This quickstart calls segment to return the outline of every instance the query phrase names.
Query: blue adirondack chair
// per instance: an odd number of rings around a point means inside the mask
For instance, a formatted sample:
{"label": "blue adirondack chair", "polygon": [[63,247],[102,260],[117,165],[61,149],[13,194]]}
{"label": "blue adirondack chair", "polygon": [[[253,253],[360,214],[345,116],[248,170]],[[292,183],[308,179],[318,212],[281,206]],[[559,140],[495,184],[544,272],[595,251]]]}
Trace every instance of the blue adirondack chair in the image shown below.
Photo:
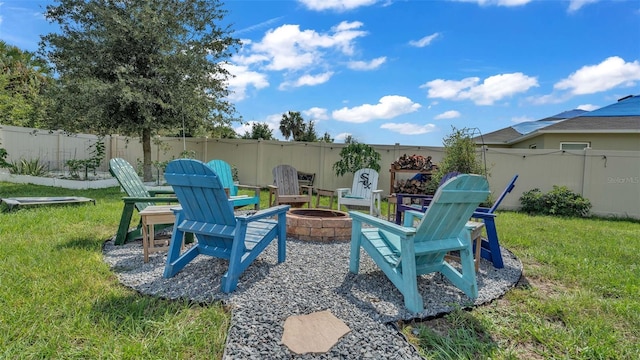
{"label": "blue adirondack chair", "polygon": [[[173,188],[181,204],[181,209],[175,209],[176,220],[168,252],[164,273],[165,279],[174,276],[199,254],[207,255],[228,260],[229,264],[227,271],[221,280],[221,290],[226,293],[231,292],[236,289],[240,275],[274,239],[278,237],[278,263],[285,261],[286,251],[286,212],[290,209],[288,205],[273,207],[248,215],[238,216],[234,214],[232,201],[228,199],[220,180],[214,171],[203,162],[191,159],[180,159],[169,162],[165,171],[165,179]],[[197,243],[180,255],[181,239],[186,232],[196,235]]]}
{"label": "blue adirondack chair", "polygon": [[[254,205],[254,210],[259,210],[260,204],[260,187],[256,186],[243,185],[234,183],[231,167],[228,163],[222,160],[215,159],[208,162],[206,165],[213,169],[218,176],[224,188],[228,189],[230,198],[233,202],[234,207],[241,207],[249,205]],[[253,191],[253,196],[241,195],[238,194],[239,189],[248,189]]]}
{"label": "blue adirondack chair", "polygon": [[504,266],[499,243],[499,239],[495,223],[496,211],[506,195],[512,191],[518,178],[518,173],[511,180],[490,208],[482,207],[477,208],[473,213],[472,218],[481,219],[485,224],[485,229],[487,234],[487,238],[483,238],[481,242],[481,257],[492,262],[493,266],[496,268],[503,268]]}
{"label": "blue adirondack chair", "polygon": [[[440,272],[454,285],[471,298],[478,297],[478,291],[470,233],[471,229],[466,225],[473,212],[490,194],[488,183],[483,176],[463,174],[449,180],[438,188],[426,213],[415,211],[406,211],[404,226],[358,212],[349,212],[352,219],[352,233],[350,257],[350,272],[357,274],[359,269],[361,246],[403,295],[405,305],[408,310],[416,313],[424,310],[422,296],[418,293],[417,276],[433,272]],[[446,261],[445,256],[449,251],[459,251],[461,271]],[[413,228],[414,218],[421,218],[420,222]]]}

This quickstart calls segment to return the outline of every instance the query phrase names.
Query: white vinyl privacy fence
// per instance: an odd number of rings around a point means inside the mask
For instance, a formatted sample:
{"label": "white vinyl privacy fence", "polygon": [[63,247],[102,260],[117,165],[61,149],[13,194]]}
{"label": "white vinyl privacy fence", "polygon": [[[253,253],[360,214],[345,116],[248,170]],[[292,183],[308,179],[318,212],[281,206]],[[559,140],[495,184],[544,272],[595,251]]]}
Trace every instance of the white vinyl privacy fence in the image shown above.
{"label": "white vinyl privacy fence", "polygon": [[[519,198],[523,192],[536,188],[544,192],[552,189],[553,185],[563,185],[589,199],[593,205],[592,211],[595,215],[640,218],[640,151],[604,151],[596,149],[576,150],[552,150],[486,148],[479,149],[490,175],[489,180],[493,194],[499,194],[514,175],[519,173],[519,178],[512,193],[506,197],[500,208],[515,209],[520,207]],[[265,186],[273,182],[271,171],[278,164],[290,164],[300,171],[316,174],[314,186],[323,189],[332,189],[351,186],[351,176],[337,177],[332,168],[333,164],[340,159],[339,153],[345,144],[308,143],[233,139],[181,138],[159,138],[161,146],[152,144],[152,161],[165,161],[180,157],[185,150],[193,154],[200,160],[223,159],[238,169],[240,182],[244,184]],[[83,134],[69,135],[64,133],[8,126],[1,126],[0,131],[0,146],[9,151],[8,161],[23,159],[38,159],[51,170],[64,170],[67,159],[88,159],[87,149],[99,139],[95,136]],[[445,150],[441,147],[421,146],[394,145],[371,145],[382,155],[379,186],[387,196],[391,188],[389,172],[391,163],[404,154],[430,156],[436,164],[442,159]],[[99,170],[107,171],[109,158],[122,157],[136,167],[142,160],[142,147],[139,139],[115,135],[105,137],[106,156]],[[409,173],[396,174],[396,180],[402,180],[414,175]]]}

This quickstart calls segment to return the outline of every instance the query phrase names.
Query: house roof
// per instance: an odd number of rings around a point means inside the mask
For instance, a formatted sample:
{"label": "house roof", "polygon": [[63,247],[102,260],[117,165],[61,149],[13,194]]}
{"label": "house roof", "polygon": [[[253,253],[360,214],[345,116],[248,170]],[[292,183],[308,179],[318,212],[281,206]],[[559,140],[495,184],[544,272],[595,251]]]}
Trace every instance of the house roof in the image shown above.
{"label": "house roof", "polygon": [[476,143],[491,144],[510,144],[537,135],[545,133],[564,132],[580,133],[589,132],[607,133],[632,132],[640,132],[640,95],[633,95],[622,98],[615,103],[590,112],[577,109],[566,111],[540,120],[520,123],[510,127],[498,130],[474,139]]}

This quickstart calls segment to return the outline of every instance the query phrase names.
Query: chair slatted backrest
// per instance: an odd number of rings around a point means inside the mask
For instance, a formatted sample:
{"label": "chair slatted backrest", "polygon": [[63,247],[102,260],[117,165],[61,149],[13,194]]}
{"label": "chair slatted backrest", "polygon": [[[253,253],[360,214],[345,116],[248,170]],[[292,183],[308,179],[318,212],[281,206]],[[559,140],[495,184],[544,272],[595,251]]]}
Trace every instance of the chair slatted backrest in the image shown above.
{"label": "chair slatted backrest", "polygon": [[355,172],[353,180],[351,192],[347,197],[353,197],[366,199],[370,199],[372,195],[372,191],[377,189],[379,175],[377,171],[373,169],[369,168],[363,168]]}
{"label": "chair slatted backrest", "polygon": [[277,186],[278,195],[299,195],[300,189],[298,179],[297,170],[293,167],[289,165],[278,165],[272,169],[272,173],[274,180],[274,185]]}
{"label": "chair slatted backrest", "polygon": [[[109,163],[109,171],[118,181],[120,185],[127,195],[129,197],[152,197],[144,184],[131,164],[122,158],[112,158]],[[147,202],[137,202],[135,205],[137,210],[140,211],[144,210],[148,206],[154,205],[153,203]]]}
{"label": "chair slatted backrest", "polygon": [[238,188],[235,184],[233,179],[233,175],[231,166],[223,160],[215,159],[208,162],[207,166],[214,170],[220,181],[223,187],[229,189],[229,196],[238,196]]}
{"label": "chair slatted backrest", "polygon": [[219,226],[222,233],[224,227],[235,227],[236,221],[232,204],[228,199],[218,175],[209,167],[200,161],[191,159],[172,160],[167,166],[165,172],[165,178],[172,187],[180,201],[184,214],[183,220],[212,224]]}
{"label": "chair slatted backrest", "polygon": [[417,226],[416,231],[416,242],[423,242],[427,241],[449,239],[458,237],[460,233],[478,205],[487,199],[490,194],[488,182],[485,178],[479,175],[474,175],[464,174],[450,179],[438,188],[431,203],[424,216]]}

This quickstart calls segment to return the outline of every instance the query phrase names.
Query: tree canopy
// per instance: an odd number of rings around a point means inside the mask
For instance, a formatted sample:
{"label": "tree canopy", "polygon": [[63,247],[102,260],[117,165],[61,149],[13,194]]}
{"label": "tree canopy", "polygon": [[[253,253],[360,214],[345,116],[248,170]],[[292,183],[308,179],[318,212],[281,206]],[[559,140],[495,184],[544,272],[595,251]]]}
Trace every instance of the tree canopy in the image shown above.
{"label": "tree canopy", "polygon": [[372,147],[366,144],[360,143],[350,135],[345,140],[346,145],[340,152],[340,160],[333,164],[333,169],[337,176],[343,176],[347,173],[354,173],[360,169],[365,168],[370,168],[380,172],[380,165],[381,155]]}
{"label": "tree canopy", "polygon": [[140,137],[143,145],[143,165],[145,182],[151,179],[151,139],[153,135],[183,131],[191,135],[206,133],[212,129],[229,124],[235,115],[235,107],[226,100],[228,73],[222,65],[239,41],[231,36],[229,28],[220,25],[226,13],[218,0],[129,0],[125,1],[59,0],[57,5],[48,5],[45,15],[49,21],[58,23],[61,32],[43,35],[39,51],[50,60],[59,76],[59,84],[54,94],[56,107],[52,113],[52,126],[70,131],[91,130],[100,134],[116,133]]}
{"label": "tree canopy", "polygon": [[273,134],[273,130],[269,129],[268,123],[259,123],[253,122],[251,132],[247,132],[241,137],[244,139],[255,139],[272,140],[274,139]]}
{"label": "tree canopy", "polygon": [[39,128],[44,127],[48,102],[45,95],[46,91],[51,85],[54,80],[50,69],[45,61],[37,57],[35,53],[24,51],[15,46],[9,45],[0,39],[0,123],[8,125]]}

